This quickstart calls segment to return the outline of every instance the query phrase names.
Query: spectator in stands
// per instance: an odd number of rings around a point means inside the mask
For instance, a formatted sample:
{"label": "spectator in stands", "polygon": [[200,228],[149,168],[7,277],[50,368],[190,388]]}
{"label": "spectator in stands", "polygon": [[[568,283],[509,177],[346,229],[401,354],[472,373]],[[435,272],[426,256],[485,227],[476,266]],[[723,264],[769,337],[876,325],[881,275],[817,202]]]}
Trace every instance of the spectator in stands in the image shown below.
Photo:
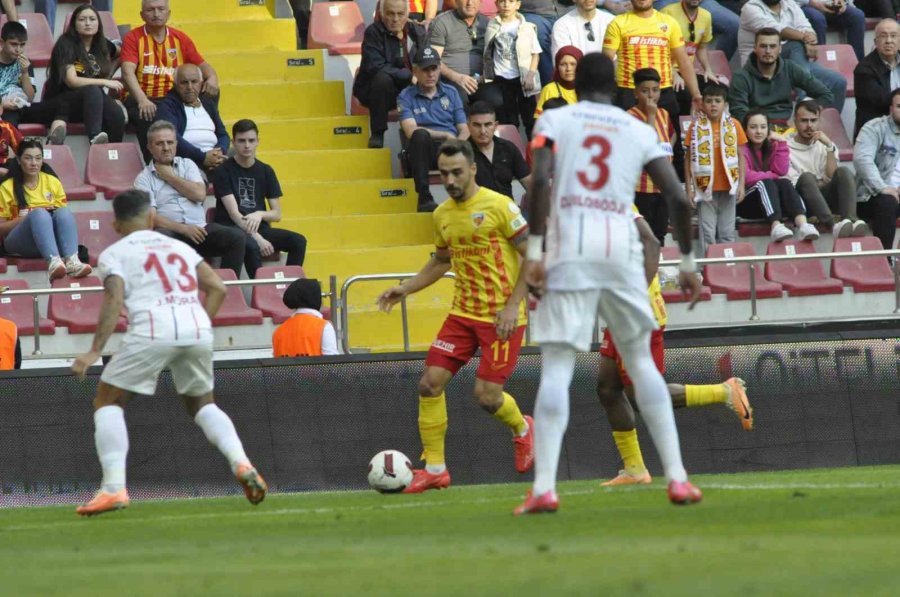
{"label": "spectator in stands", "polygon": [[603,40],[608,26],[614,18],[612,14],[604,10],[598,10],[598,0],[575,0],[575,8],[557,19],[552,29],[551,52],[554,57],[559,49],[566,46],[575,46],[585,54],[592,52],[601,52],[603,47]]}
{"label": "spectator in stands", "polygon": [[18,330],[16,324],[11,320],[0,318],[0,370],[7,370],[20,369],[22,360],[21,345],[18,335]]}
{"label": "spectator in stands", "polygon": [[856,171],[858,210],[859,215],[867,221],[885,249],[892,249],[896,226],[896,221],[900,214],[900,150],[900,89],[895,89],[891,94],[890,114],[869,121],[859,130],[854,149],[854,164]]}
{"label": "spectator in stands", "polygon": [[866,17],[882,19],[896,19],[897,14],[900,13],[900,7],[895,0],[855,0],[855,4],[861,8]]}
{"label": "spectator in stands", "polygon": [[771,223],[770,238],[772,242],[781,242],[795,235],[782,223],[783,219],[792,218],[796,226],[798,240],[815,240],[820,236],[815,227],[808,223],[804,203],[787,177],[790,162],[789,151],[785,138],[770,129],[768,119],[764,111],[753,109],[745,115],[743,124],[748,141],[742,148],[746,167],[744,200],[737,205],[737,216],[749,219],[765,219]]}
{"label": "spectator in stands", "polygon": [[829,26],[843,32],[849,45],[853,48],[858,60],[862,59],[864,55],[865,14],[853,4],[853,0],[796,0],[816,34],[818,45],[826,44],[826,31]]}
{"label": "spectator in stands", "polygon": [[552,80],[544,86],[538,99],[535,114],[536,119],[542,113],[547,102],[555,98],[561,98],[570,104],[577,103],[577,96],[574,85],[576,68],[583,55],[581,51],[574,46],[566,46],[558,50],[555,59],[555,67],[553,71]]}
{"label": "spectator in stands", "polygon": [[192,160],[203,170],[212,171],[226,161],[230,143],[227,131],[214,101],[201,93],[202,81],[202,73],[195,64],[183,64],[176,69],[175,78],[175,86],[159,103],[156,115],[157,120],[166,120],[174,125],[178,136],[177,155]]}
{"label": "spectator in stands", "polygon": [[526,20],[536,26],[538,40],[542,50],[539,60],[538,71],[542,82],[550,81],[553,74],[555,55],[552,51],[552,29],[557,19],[570,10],[570,0],[522,0],[520,11]]}
{"label": "spectator in stands", "polygon": [[200,67],[204,79],[201,92],[216,99],[219,94],[219,81],[215,70],[198,52],[192,40],[184,33],[167,25],[170,14],[169,0],[142,0],[141,16],[145,24],[130,31],[123,40],[121,57],[122,77],[128,93],[125,103],[128,113],[129,123],[136,128],[139,144],[144,154],[145,160],[149,161],[151,156],[147,147],[147,130],[155,118],[157,106],[174,85],[175,68],[186,62]]}
{"label": "spectator in stands", "polygon": [[273,354],[275,358],[338,355],[336,333],[330,321],[324,319],[321,310],[322,297],[320,284],[317,280],[301,278],[293,282],[284,292],[283,301],[288,308],[295,310],[294,314],[277,328],[273,335]]}
{"label": "spectator in stands", "polygon": [[465,110],[460,96],[455,87],[440,80],[441,58],[436,49],[426,46],[419,51],[413,61],[413,74],[417,82],[401,92],[397,100],[400,112],[401,141],[408,141],[405,154],[418,196],[418,212],[431,212],[437,207],[429,189],[429,169],[436,167],[439,146],[446,140],[456,137],[466,139],[469,135]]}
{"label": "spectator in stands", "polygon": [[34,74],[33,67],[25,52],[25,47],[28,39],[27,28],[17,21],[7,21],[0,30],[0,102],[2,102],[2,114],[4,120],[15,125],[19,123],[21,110],[30,105],[35,95],[35,89],[32,80]]}
{"label": "spectator in stands", "polygon": [[[716,49],[723,51],[729,61],[737,48],[737,43],[740,20],[736,12],[725,6],[723,2],[715,0],[655,0],[654,6],[660,11],[676,18],[682,26],[682,33],[686,38],[690,38],[690,29],[677,15],[679,11],[674,5],[680,4],[682,14],[692,15],[698,6],[710,14],[712,32],[715,36]],[[695,22],[695,35],[699,40],[702,25]]]}
{"label": "spectator in stands", "polygon": [[388,127],[388,112],[396,107],[397,95],[412,82],[412,70],[411,59],[425,42],[426,32],[422,26],[409,20],[407,0],[385,0],[379,7],[381,18],[366,28],[363,41],[361,64],[353,86],[353,95],[370,111],[370,136],[368,148],[381,148],[384,144],[384,134]]}
{"label": "spectator in stands", "polygon": [[745,63],[756,45],[756,33],[765,28],[771,28],[778,32],[782,41],[781,55],[783,59],[793,61],[822,83],[831,91],[832,99],[826,102],[816,98],[822,103],[835,107],[839,112],[843,109],[847,84],[846,80],[841,74],[814,61],[817,53],[818,37],[803,12],[794,0],[748,0],[741,10],[741,26],[738,37],[742,63]]}
{"label": "spectator in stands", "polygon": [[797,131],[786,138],[790,152],[790,167],[788,176],[806,205],[808,215],[817,217],[820,224],[833,226],[832,233],[835,238],[850,236],[867,236],[870,232],[865,222],[857,218],[857,194],[854,174],[850,168],[838,165],[837,147],[820,128],[821,107],[815,100],[807,99],[797,103],[794,114],[794,125]]}
{"label": "spectator in stands", "polygon": [[537,70],[540,55],[542,51],[537,38],[536,28],[517,12],[521,0],[497,0],[498,14],[488,22],[485,35],[484,77],[493,81],[492,85],[499,88],[502,98],[499,114],[500,123],[518,126],[520,117],[527,137],[531,137],[537,96],[541,91],[541,83]]}
{"label": "spectator in stands", "polygon": [[47,262],[50,281],[66,276],[81,277],[89,275],[92,270],[90,265],[82,263],[78,257],[78,237],[75,219],[67,204],[65,192],[59,179],[52,175],[42,171],[43,159],[43,146],[38,140],[26,140],[21,143],[17,154],[19,166],[14,175],[6,179],[0,186],[0,234],[3,238],[3,248],[8,254],[28,258],[44,258]]}
{"label": "spectator in stands", "polygon": [[117,68],[118,48],[106,38],[97,12],[91,5],[83,4],[76,8],[67,29],[54,45],[48,70],[47,82],[42,101],[23,113],[23,121],[50,124],[49,144],[62,144],[65,139],[67,122],[83,122],[91,144],[121,142],[124,137],[125,114],[117,101],[107,94],[108,89],[119,93],[123,88],[122,83],[110,78]]}
{"label": "spectator in stands", "polygon": [[[57,8],[58,0],[34,0],[35,12],[44,14],[48,22],[51,33],[55,33],[55,19]],[[111,11],[112,0],[89,0],[85,3],[93,5],[97,11]],[[6,0],[4,0],[4,5],[6,4]]]}
{"label": "spectator in stands", "polygon": [[272,223],[282,221],[281,203],[282,190],[272,167],[258,160],[256,156],[259,143],[259,129],[252,120],[243,119],[236,122],[231,129],[234,138],[235,154],[213,172],[212,179],[217,200],[215,220],[220,225],[237,227],[245,233],[245,253],[244,262],[249,278],[255,278],[263,257],[269,257],[283,251],[287,253],[286,265],[303,266],[307,243],[306,238],[299,233],[272,227]]}
{"label": "spectator in stands", "polygon": [[408,0],[409,18],[417,22],[430,21],[437,15],[439,4],[439,0]]}
{"label": "spectator in stands", "polygon": [[786,130],[792,111],[792,89],[802,89],[806,95],[825,105],[833,105],[833,96],[830,90],[820,81],[793,61],[780,56],[782,47],[778,31],[771,28],[763,28],[757,32],[754,52],[744,67],[734,73],[729,95],[731,114],[742,121],[751,108],[759,108],[765,112],[776,131]]}
{"label": "spectator in stands", "polygon": [[297,27],[298,43],[298,48],[306,49],[307,45],[309,26],[311,11],[311,6],[314,0],[289,0],[295,19]]}
{"label": "spectator in stands", "polygon": [[895,19],[884,19],[876,25],[874,33],[874,50],[860,61],[854,71],[856,107],[854,138],[865,123],[872,119],[886,115],[890,112],[890,97],[892,92],[900,86],[900,45],[900,26]]}
{"label": "spectator in stands", "polygon": [[472,104],[469,111],[468,124],[470,135],[469,140],[473,148],[477,168],[476,175],[476,184],[513,198],[512,181],[517,180],[527,190],[531,172],[521,152],[514,143],[495,135],[497,130],[497,120],[493,107],[486,102],[480,101]]}
{"label": "spectator in stands", "polygon": [[193,161],[176,156],[177,138],[175,128],[170,122],[161,120],[152,124],[148,131],[148,141],[152,160],[135,179],[134,187],[150,195],[155,230],[184,242],[194,248],[205,258],[221,257],[221,267],[231,269],[239,279],[244,260],[245,250],[245,233],[236,227],[206,222],[206,212],[203,205],[206,198],[207,185],[199,168]]}
{"label": "spectator in stands", "polygon": [[12,124],[6,121],[0,120],[0,180],[6,177],[9,171],[8,164],[12,167],[18,165],[14,159],[10,164],[9,154],[11,149],[14,154],[17,153],[20,145],[24,140],[20,131]]}

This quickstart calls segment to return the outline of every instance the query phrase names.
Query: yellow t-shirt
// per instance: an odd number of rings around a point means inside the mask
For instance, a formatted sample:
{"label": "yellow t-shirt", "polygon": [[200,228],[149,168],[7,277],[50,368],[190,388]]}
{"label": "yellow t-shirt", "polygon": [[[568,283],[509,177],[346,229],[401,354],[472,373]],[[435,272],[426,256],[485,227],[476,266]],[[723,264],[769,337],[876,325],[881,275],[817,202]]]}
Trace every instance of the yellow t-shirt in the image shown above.
{"label": "yellow t-shirt", "polygon": [[577,103],[577,95],[575,89],[567,89],[559,85],[555,82],[551,82],[543,87],[537,103],[536,109],[534,114],[536,118],[542,114],[543,110],[543,106],[545,102],[551,99],[559,97],[563,98],[567,103],[572,104]]}
{"label": "yellow t-shirt", "polygon": [[[667,313],[658,274],[655,275],[648,288],[648,292],[652,309],[658,325],[661,329],[667,325]],[[635,219],[643,218],[636,205],[632,204],[632,209]]]}
{"label": "yellow t-shirt", "polygon": [[[450,249],[452,269],[456,275],[454,296],[450,314],[493,323],[499,311],[503,309],[517,281],[520,267],[518,252],[513,239],[527,231],[528,225],[518,206],[508,197],[482,187],[473,197],[461,203],[451,198],[441,204],[434,212],[433,216],[436,247]],[[519,306],[519,323],[525,324],[524,300]]]}
{"label": "yellow t-shirt", "polygon": [[[24,189],[26,202],[29,208],[54,208],[65,207],[67,203],[66,196],[61,183],[58,178],[42,172],[39,175],[38,186],[34,189],[29,189],[26,185]],[[0,217],[8,220],[17,217],[19,209],[13,189],[13,179],[7,179],[0,187]]]}
{"label": "yellow t-shirt", "polygon": [[677,2],[666,6],[660,10],[660,12],[672,17],[680,26],[684,41],[686,51],[689,57],[693,59],[700,44],[708,44],[713,40],[712,21],[711,13],[707,10],[702,8],[698,8],[697,15],[693,23],[694,27],[693,40],[690,31],[690,21],[684,11],[680,2]]}
{"label": "yellow t-shirt", "polygon": [[619,87],[633,89],[634,85],[632,75],[635,70],[648,67],[656,69],[660,75],[660,87],[664,89],[673,86],[671,50],[684,46],[684,41],[681,29],[677,21],[670,16],[654,10],[650,16],[645,18],[630,12],[616,16],[607,28],[603,44],[603,50],[613,50],[617,53],[616,82]]}

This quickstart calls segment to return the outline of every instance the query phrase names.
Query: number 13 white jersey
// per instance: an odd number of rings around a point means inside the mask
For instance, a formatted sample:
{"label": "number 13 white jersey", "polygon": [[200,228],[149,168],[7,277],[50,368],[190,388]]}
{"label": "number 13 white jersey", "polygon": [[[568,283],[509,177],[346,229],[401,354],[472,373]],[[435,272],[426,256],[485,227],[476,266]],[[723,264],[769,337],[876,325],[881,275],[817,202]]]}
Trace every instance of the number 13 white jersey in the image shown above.
{"label": "number 13 white jersey", "polygon": [[103,251],[98,260],[99,275],[103,280],[112,275],[118,276],[124,280],[125,304],[129,313],[128,335],[151,341],[155,344],[178,346],[183,345],[212,344],[211,322],[199,299],[197,267],[202,261],[200,255],[185,243],[150,230],[132,232]]}
{"label": "number 13 white jersey", "polygon": [[594,288],[644,287],[643,252],[632,212],[635,188],[645,164],[655,159],[666,157],[652,128],[617,107],[593,102],[583,102],[544,112],[536,123],[533,146],[553,146],[554,165],[551,206],[546,237],[547,287],[556,290],[582,290]]}

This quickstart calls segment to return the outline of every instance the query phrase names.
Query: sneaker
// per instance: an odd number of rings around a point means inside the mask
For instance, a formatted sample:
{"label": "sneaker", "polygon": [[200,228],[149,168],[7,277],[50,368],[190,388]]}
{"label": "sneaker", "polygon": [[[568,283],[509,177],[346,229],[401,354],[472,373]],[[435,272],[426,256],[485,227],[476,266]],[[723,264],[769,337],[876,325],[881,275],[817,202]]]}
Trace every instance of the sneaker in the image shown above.
{"label": "sneaker", "polygon": [[92,516],[123,509],[129,506],[130,501],[126,488],[114,494],[101,491],[97,492],[92,500],[83,505],[76,508],[76,513],[82,516]]}
{"label": "sneaker", "polygon": [[384,133],[375,133],[373,132],[370,136],[368,143],[368,148],[383,148],[384,144]]}
{"label": "sneaker", "polygon": [[525,435],[520,437],[516,435],[513,439],[515,458],[515,468],[518,473],[525,473],[532,469],[534,465],[534,421],[531,416],[525,415],[524,418],[528,425],[528,429]]}
{"label": "sneaker", "polygon": [[90,140],[90,145],[100,145],[108,143],[108,135],[104,132],[100,132]]}
{"label": "sneaker", "polygon": [[248,501],[253,505],[257,505],[264,500],[268,489],[266,482],[253,466],[248,463],[239,465],[235,474],[238,481],[243,487]]}
{"label": "sneaker", "polygon": [[46,145],[60,145],[64,144],[66,138],[67,130],[65,125],[61,125],[52,129],[49,134],[46,141]]}
{"label": "sneaker", "polygon": [[434,211],[438,206],[436,202],[432,199],[425,201],[419,201],[417,208],[417,212],[422,213],[429,213]]}
{"label": "sneaker", "polygon": [[801,225],[797,230],[798,240],[803,241],[811,241],[815,240],[819,238],[819,233],[815,226],[807,222]]}
{"label": "sneaker", "polygon": [[726,403],[729,409],[739,416],[743,427],[747,431],[753,430],[753,411],[749,403],[744,379],[733,377],[723,382],[728,390],[729,398]]}
{"label": "sneaker", "polygon": [[65,266],[66,274],[72,277],[81,278],[89,275],[93,272],[91,266],[80,261],[76,254],[65,259]]}
{"label": "sneaker", "polygon": [[619,471],[618,475],[614,478],[599,484],[603,487],[609,487],[644,484],[650,484],[652,481],[652,477],[646,469],[643,473],[636,475],[629,473],[624,469]]}
{"label": "sneaker", "polygon": [[856,237],[862,237],[871,235],[871,229],[864,220],[858,220],[852,223],[852,231],[851,236]]}
{"label": "sneaker", "polygon": [[832,234],[834,238],[845,238],[852,235],[853,229],[853,223],[848,219],[844,219],[834,224],[832,230]]}
{"label": "sneaker", "polygon": [[793,237],[793,234],[783,223],[779,222],[775,226],[771,231],[770,238],[772,242],[781,242],[790,238]]}
{"label": "sneaker", "polygon": [[62,278],[66,275],[67,269],[65,264],[61,258],[57,256],[55,256],[50,259],[48,267],[48,272],[50,281]]}
{"label": "sneaker", "polygon": [[559,499],[554,491],[548,491],[541,495],[535,497],[530,489],[525,500],[521,505],[514,509],[513,514],[517,516],[527,514],[556,513],[559,507]]}
{"label": "sneaker", "polygon": [[401,492],[406,494],[421,493],[431,489],[445,489],[449,487],[451,483],[451,479],[448,470],[435,474],[429,472],[425,469],[413,469],[413,481]]}
{"label": "sneaker", "polygon": [[689,505],[702,501],[702,492],[688,481],[683,482],[671,481],[668,486],[667,491],[670,502],[676,505]]}

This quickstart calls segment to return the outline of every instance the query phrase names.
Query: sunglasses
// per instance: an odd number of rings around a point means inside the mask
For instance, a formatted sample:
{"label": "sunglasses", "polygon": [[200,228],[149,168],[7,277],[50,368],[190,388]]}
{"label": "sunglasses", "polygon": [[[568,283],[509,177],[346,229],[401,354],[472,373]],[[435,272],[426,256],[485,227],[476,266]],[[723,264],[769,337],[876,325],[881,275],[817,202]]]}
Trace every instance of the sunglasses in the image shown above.
{"label": "sunglasses", "polygon": [[587,35],[587,39],[591,42],[595,42],[595,37],[594,33],[592,29],[591,23],[588,22],[584,24],[584,25]]}

